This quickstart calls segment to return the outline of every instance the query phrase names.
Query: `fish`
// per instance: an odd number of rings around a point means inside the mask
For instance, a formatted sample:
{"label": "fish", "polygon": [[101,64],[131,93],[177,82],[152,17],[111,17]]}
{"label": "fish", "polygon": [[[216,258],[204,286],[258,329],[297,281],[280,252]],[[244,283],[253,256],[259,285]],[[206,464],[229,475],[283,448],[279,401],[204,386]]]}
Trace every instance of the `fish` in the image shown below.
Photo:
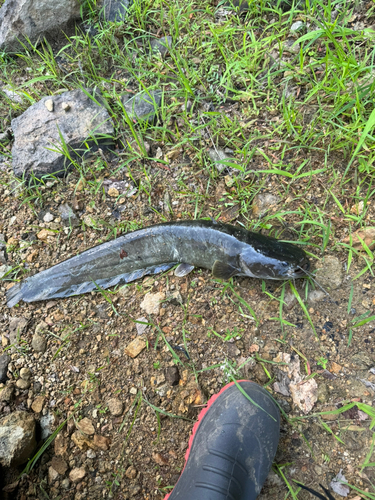
{"label": "fish", "polygon": [[167,271],[178,264],[175,274],[183,277],[195,267],[199,267],[211,270],[214,278],[227,280],[235,276],[243,276],[266,279],[281,280],[303,277],[309,268],[309,260],[304,250],[296,245],[254,232],[249,231],[241,227],[210,220],[185,220],[163,223],[150,226],[127,233],[113,240],[96,246],[16,283],[6,292],[8,308],[12,307],[20,301],[29,302],[74,296],[131,282],[148,275]]}

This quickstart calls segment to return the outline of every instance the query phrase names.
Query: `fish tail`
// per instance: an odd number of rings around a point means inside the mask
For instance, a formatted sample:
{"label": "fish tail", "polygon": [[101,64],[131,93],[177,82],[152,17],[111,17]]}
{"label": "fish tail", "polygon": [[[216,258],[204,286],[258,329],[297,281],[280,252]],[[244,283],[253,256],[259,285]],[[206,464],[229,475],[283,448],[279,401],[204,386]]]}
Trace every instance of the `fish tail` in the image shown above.
{"label": "fish tail", "polygon": [[22,296],[22,283],[20,282],[18,283],[17,283],[6,292],[7,304],[8,307],[10,308],[17,304],[23,297]]}

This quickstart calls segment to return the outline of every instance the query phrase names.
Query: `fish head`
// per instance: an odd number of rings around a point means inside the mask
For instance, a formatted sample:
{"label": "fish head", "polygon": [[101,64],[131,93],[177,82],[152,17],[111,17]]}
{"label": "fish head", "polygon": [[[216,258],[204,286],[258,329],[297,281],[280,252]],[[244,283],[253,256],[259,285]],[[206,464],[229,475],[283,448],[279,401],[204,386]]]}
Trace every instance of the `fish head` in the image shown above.
{"label": "fish head", "polygon": [[305,252],[297,246],[292,244],[279,241],[275,239],[268,239],[265,245],[261,245],[261,249],[254,246],[242,252],[239,259],[242,272],[247,276],[265,279],[284,280],[304,277],[311,266],[309,260]]}

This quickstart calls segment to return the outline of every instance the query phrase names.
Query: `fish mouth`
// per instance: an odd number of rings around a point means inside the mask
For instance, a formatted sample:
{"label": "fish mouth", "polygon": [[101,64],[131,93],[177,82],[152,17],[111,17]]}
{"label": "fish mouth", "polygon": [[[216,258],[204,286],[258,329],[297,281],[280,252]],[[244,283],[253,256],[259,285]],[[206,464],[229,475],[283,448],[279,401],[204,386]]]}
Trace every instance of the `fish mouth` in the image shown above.
{"label": "fish mouth", "polygon": [[291,275],[295,277],[301,277],[307,274],[308,269],[309,271],[310,265],[309,261],[305,261],[304,263],[299,266],[295,266],[295,267],[291,269],[290,274]]}

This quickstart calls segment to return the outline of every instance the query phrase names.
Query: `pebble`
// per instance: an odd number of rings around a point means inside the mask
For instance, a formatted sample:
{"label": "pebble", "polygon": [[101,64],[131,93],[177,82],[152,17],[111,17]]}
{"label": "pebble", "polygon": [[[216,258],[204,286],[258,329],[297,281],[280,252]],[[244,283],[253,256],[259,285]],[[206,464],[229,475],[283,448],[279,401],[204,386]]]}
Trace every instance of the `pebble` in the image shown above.
{"label": "pebble", "polygon": [[299,43],[295,43],[295,40],[292,38],[288,38],[283,44],[283,48],[284,52],[286,52],[294,54],[298,54],[300,51],[300,45]]}
{"label": "pebble", "polygon": [[45,338],[45,337],[42,336],[36,333],[35,333],[32,339],[32,346],[35,351],[38,352],[44,353],[46,350],[47,346],[47,342]]}
{"label": "pebble", "polygon": [[126,470],[125,475],[128,479],[135,479],[137,475],[137,470],[132,466],[131,466]]}
{"label": "pebble", "polygon": [[53,221],[54,219],[54,218],[53,214],[52,214],[48,212],[44,215],[43,220],[44,222],[48,223]]}
{"label": "pebble", "polygon": [[297,299],[293,292],[286,292],[284,296],[285,307],[287,310],[291,310],[296,305],[297,301]]}
{"label": "pebble", "polygon": [[20,379],[17,380],[16,385],[19,389],[24,390],[29,388],[31,384],[32,383],[28,380],[24,380],[20,378]]}
{"label": "pebble", "polygon": [[62,102],[61,106],[64,111],[66,112],[70,110],[70,105],[67,103],[66,102]]}
{"label": "pebble", "polygon": [[171,36],[164,36],[166,37],[156,38],[151,40],[150,43],[151,48],[153,52],[158,52],[163,56],[164,56],[168,53],[171,46],[173,40]]}
{"label": "pebble", "polygon": [[5,354],[4,354],[0,356],[0,382],[4,382],[5,381],[7,377],[7,373],[8,367],[10,360],[11,359],[9,355]]}
{"label": "pebble", "polygon": [[48,469],[48,481],[50,485],[54,483],[57,480],[59,475],[57,471],[51,466]]}
{"label": "pebble", "polygon": [[97,455],[96,454],[94,450],[90,449],[88,449],[86,453],[87,458],[91,459],[95,459]]}
{"label": "pebble", "polygon": [[219,173],[221,173],[228,166],[224,163],[221,163],[221,161],[225,160],[233,163],[233,159],[228,156],[222,149],[218,148],[211,148],[208,153],[210,158],[213,163],[215,163],[215,166]]}
{"label": "pebble", "polygon": [[83,479],[86,475],[86,470],[83,468],[75,468],[71,470],[69,474],[69,478],[73,483],[77,483]]}
{"label": "pebble", "polygon": [[110,187],[108,190],[108,195],[111,197],[116,198],[118,197],[120,193],[119,193],[118,189],[114,188],[115,187]]}
{"label": "pebble", "polygon": [[143,335],[148,328],[150,326],[146,324],[143,324],[148,322],[148,321],[146,317],[139,317],[141,318],[137,318],[136,321],[139,321],[144,322],[142,323],[136,323],[136,328],[138,335]]}
{"label": "pebble", "polygon": [[86,417],[84,418],[75,424],[80,431],[89,436],[94,434],[95,433],[95,429],[91,421],[91,420]]}
{"label": "pebble", "polygon": [[47,241],[51,241],[52,237],[54,240],[55,234],[53,231],[47,229],[43,229],[37,234],[37,238],[42,241],[47,242]]}
{"label": "pebble", "polygon": [[125,349],[125,353],[132,358],[134,358],[137,356],[144,350],[146,346],[146,342],[141,338],[135,338]]}
{"label": "pebble", "polygon": [[0,400],[3,401],[8,402],[12,401],[14,394],[14,386],[15,385],[11,384],[4,387],[4,388],[0,390]]}
{"label": "pebble", "polygon": [[117,398],[110,398],[107,403],[109,411],[114,416],[119,416],[122,414],[123,410],[123,402]]}
{"label": "pebble", "polygon": [[171,366],[166,368],[165,373],[165,378],[167,382],[170,386],[173,386],[178,385],[180,378],[179,370],[177,366]]}
{"label": "pebble", "polygon": [[44,400],[45,400],[44,396],[37,396],[34,400],[31,406],[31,408],[35,413],[39,413],[42,411],[44,404]]}
{"label": "pebble", "polygon": [[324,288],[331,290],[339,288],[342,283],[343,279],[343,274],[342,267],[341,263],[337,257],[331,256],[326,256],[320,266],[316,272],[315,277],[316,281]]}
{"label": "pebble", "polygon": [[129,393],[133,395],[136,395],[137,393],[138,392],[136,387],[132,387],[131,389],[130,387]]}
{"label": "pebble", "polygon": [[0,279],[6,274],[10,271],[11,271],[12,267],[7,265],[4,265],[0,266]]}
{"label": "pebble", "polygon": [[106,437],[99,435],[95,434],[93,440],[94,446],[104,451],[108,450],[109,449],[110,439]]}
{"label": "pebble", "polygon": [[148,314],[159,314],[160,307],[160,303],[165,297],[165,293],[161,292],[153,293],[150,292],[145,295],[144,299],[140,305],[141,308]]}
{"label": "pebble", "polygon": [[66,203],[59,205],[58,209],[62,222],[65,227],[77,227],[81,224],[79,219],[70,205]]}
{"label": "pebble", "polygon": [[307,301],[311,304],[322,301],[325,297],[327,295],[321,290],[310,290],[308,293]]}
{"label": "pebble", "polygon": [[44,104],[48,111],[53,112],[54,108],[54,103],[52,99],[47,99]]}
{"label": "pebble", "polygon": [[305,25],[302,21],[297,21],[293,23],[290,28],[290,32],[294,32],[301,31]]}
{"label": "pebble", "polygon": [[21,368],[20,373],[21,380],[22,379],[28,381],[31,377],[31,370],[28,368]]}
{"label": "pebble", "polygon": [[64,478],[66,479],[62,480],[61,484],[62,488],[66,489],[67,491],[70,487],[70,480],[68,478]]}
{"label": "pebble", "polygon": [[274,207],[279,203],[280,199],[279,197],[269,193],[260,193],[254,197],[252,208],[252,213],[254,217],[260,217],[266,214],[270,209]]}
{"label": "pebble", "polygon": [[68,466],[66,462],[62,457],[58,456],[55,456],[52,458],[51,465],[55,471],[57,471],[60,475],[64,475],[66,472],[68,468]]}

